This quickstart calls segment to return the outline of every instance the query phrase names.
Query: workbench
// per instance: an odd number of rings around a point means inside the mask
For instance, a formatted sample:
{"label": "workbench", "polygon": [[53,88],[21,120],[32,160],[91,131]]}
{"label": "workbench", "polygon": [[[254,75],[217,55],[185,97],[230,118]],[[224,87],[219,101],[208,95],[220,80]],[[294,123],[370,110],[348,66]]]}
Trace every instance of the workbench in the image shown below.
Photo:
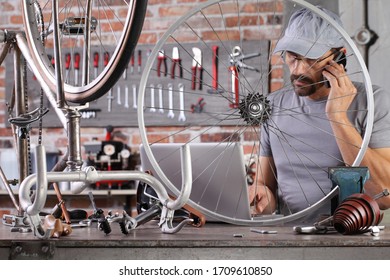
{"label": "workbench", "polygon": [[316,234],[296,234],[291,226],[263,227],[254,227],[258,229],[278,231],[272,234],[261,234],[250,231],[253,227],[237,226],[220,223],[207,223],[201,228],[186,226],[179,232],[175,234],[164,234],[157,225],[157,221],[152,221],[139,227],[126,235],[122,234],[117,223],[112,224],[112,231],[108,236],[98,230],[96,224],[82,228],[75,228],[70,235],[46,240],[37,239],[32,233],[11,232],[10,226],[0,225],[0,259],[56,259],[61,260],[90,259],[97,260],[112,259],[146,260],[159,259],[246,259],[281,260],[322,259],[331,260],[346,259],[350,260],[365,259],[373,259],[390,260],[390,226],[385,224],[385,229],[381,230],[378,236],[374,236],[369,233],[354,235],[342,235],[338,233]]}

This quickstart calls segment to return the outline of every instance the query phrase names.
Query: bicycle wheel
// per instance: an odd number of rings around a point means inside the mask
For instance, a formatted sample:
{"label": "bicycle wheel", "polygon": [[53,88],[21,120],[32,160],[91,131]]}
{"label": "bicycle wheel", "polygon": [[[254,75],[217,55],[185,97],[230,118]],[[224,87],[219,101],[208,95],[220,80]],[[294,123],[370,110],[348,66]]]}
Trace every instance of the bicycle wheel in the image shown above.
{"label": "bicycle wheel", "polygon": [[[189,144],[195,146],[199,143],[211,142],[218,146],[224,145],[227,149],[209,158],[210,164],[197,165],[192,187],[202,188],[202,195],[195,198],[191,193],[189,204],[210,218],[234,224],[249,225],[272,225],[302,219],[316,209],[329,206],[331,198],[335,195],[327,168],[335,166],[357,166],[361,161],[370,139],[373,122],[373,93],[370,78],[362,57],[348,34],[330,17],[317,7],[303,1],[262,1],[214,0],[202,4],[194,8],[169,28],[150,54],[140,84],[140,93],[138,101],[138,120],[144,150],[154,172],[173,194],[178,195],[181,186],[174,174],[180,175],[180,170],[163,169],[164,161],[172,160],[171,155],[158,153],[154,148],[163,143]],[[317,112],[309,105],[293,108],[279,108],[269,101],[271,95],[291,90],[292,86],[282,58],[279,53],[273,53],[276,44],[285,31],[283,22],[288,20],[293,11],[304,6],[322,18],[337,31],[347,48],[348,64],[348,74],[352,80],[361,82],[366,93],[362,97],[366,103],[365,109],[354,113],[365,115],[366,121],[361,130],[363,140],[353,164],[346,164],[340,155],[327,154],[322,151],[322,146],[336,139],[331,130],[324,131],[305,121],[305,117],[328,122],[325,112]],[[252,172],[258,176],[262,174],[257,161],[261,147],[260,130],[262,126],[275,135],[283,148],[296,152],[294,162],[299,161],[299,166],[289,165],[284,167],[293,171],[296,177],[291,179],[296,188],[293,194],[286,192],[283,185],[279,184],[278,191],[282,199],[288,195],[297,195],[307,206],[297,211],[285,201],[283,214],[258,217],[238,215],[236,211],[228,215],[223,209],[228,201],[231,209],[241,209],[242,198],[247,194],[247,184],[243,184],[227,194],[224,187],[217,191],[207,182],[199,186],[196,181],[199,174],[208,173],[209,182],[216,180],[228,183],[225,177],[229,172],[229,162],[233,163],[229,148],[238,142],[243,150],[247,175]],[[286,131],[273,125],[273,118],[283,114],[323,140],[318,144],[301,137],[293,136],[287,127]],[[302,180],[310,180],[317,193],[313,199],[301,185]],[[208,153],[191,153],[193,165],[207,154],[214,154],[211,147]],[[210,172],[210,168],[217,170],[221,166],[226,169],[225,176],[219,172]],[[214,197],[215,201],[208,207],[206,201]],[[248,180],[248,184],[256,184],[257,180]],[[178,65],[182,65],[182,71],[175,69]],[[281,177],[274,177],[278,184]],[[228,200],[235,196],[236,201]],[[315,181],[318,176],[322,181]]]}
{"label": "bicycle wheel", "polygon": [[63,69],[64,93],[66,101],[82,104],[97,99],[106,93],[118,80],[127,66],[138,40],[143,24],[146,11],[147,1],[128,0],[122,1],[95,1],[91,0],[73,1],[60,1],[58,9],[58,24],[54,27],[52,11],[52,0],[43,0],[41,1],[22,1],[25,30],[32,54],[38,68],[52,90],[56,93],[56,82],[53,56],[54,28],[57,28],[59,32],[61,52],[61,64]]}

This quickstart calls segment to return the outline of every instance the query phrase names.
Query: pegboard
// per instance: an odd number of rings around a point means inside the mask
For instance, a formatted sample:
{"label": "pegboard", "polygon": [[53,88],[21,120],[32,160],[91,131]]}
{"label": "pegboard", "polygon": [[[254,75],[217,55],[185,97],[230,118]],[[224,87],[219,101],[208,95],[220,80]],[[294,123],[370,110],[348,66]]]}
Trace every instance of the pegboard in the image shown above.
{"label": "pegboard", "polygon": [[[201,119],[210,120],[210,113],[226,111],[229,106],[229,91],[219,92],[212,91],[213,85],[212,65],[213,53],[210,48],[217,45],[219,49],[218,80],[218,88],[230,89],[231,75],[228,69],[229,65],[229,53],[235,45],[240,46],[244,54],[257,53],[262,55],[244,61],[249,65],[257,68],[260,72],[245,70],[245,80],[242,80],[242,88],[263,92],[268,92],[269,52],[269,41],[246,41],[242,42],[229,42],[229,47],[217,44],[204,45],[183,44],[178,46],[183,70],[183,76],[179,78],[179,68],[175,68],[175,77],[171,78],[172,56],[172,50],[176,45],[165,45],[166,63],[167,69],[161,68],[160,76],[157,75],[157,60],[155,61],[149,76],[144,103],[145,121],[146,125],[165,126],[185,125],[189,123],[203,123]],[[130,62],[126,71],[111,90],[99,99],[89,103],[89,108],[82,111],[81,127],[105,127],[109,125],[128,127],[138,127],[137,112],[137,100],[139,92],[139,84],[145,64],[154,45],[138,45],[135,51],[133,61],[134,65]],[[203,72],[203,86],[200,91],[198,84],[195,90],[192,89],[191,77],[192,55],[191,47],[197,47],[202,50]],[[39,99],[40,87],[30,71],[28,77],[28,92],[31,110],[39,106]],[[13,66],[12,55],[6,58],[6,96],[9,101],[13,88]],[[43,127],[62,127],[54,111],[50,110],[43,120]],[[180,97],[179,87],[181,83],[184,88],[184,95],[185,121],[179,120]],[[174,117],[169,119],[167,110],[169,99],[168,87],[171,83],[173,89],[172,93]],[[201,95],[205,104],[201,112],[192,112],[191,107],[197,104]],[[70,84],[77,79],[73,71],[64,75]],[[50,109],[50,105],[45,97],[44,105]],[[154,110],[152,106],[152,93],[154,89]],[[164,113],[159,107],[161,101],[163,103]],[[162,91],[162,99],[160,102],[160,87]],[[66,54],[66,49],[62,52]],[[99,55],[102,60],[103,55]],[[222,94],[225,98],[221,99]],[[102,67],[102,63],[98,64]]]}

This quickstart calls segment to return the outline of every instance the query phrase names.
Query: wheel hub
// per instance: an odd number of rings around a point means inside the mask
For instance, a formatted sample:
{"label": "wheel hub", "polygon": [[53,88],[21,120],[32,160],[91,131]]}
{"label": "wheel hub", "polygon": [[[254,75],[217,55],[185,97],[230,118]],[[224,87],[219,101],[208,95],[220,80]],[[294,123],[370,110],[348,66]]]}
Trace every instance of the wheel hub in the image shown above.
{"label": "wheel hub", "polygon": [[241,116],[248,124],[253,125],[259,125],[263,123],[268,119],[271,112],[271,109],[269,104],[269,100],[263,95],[259,93],[252,93],[247,96],[240,102],[239,107],[239,111]]}

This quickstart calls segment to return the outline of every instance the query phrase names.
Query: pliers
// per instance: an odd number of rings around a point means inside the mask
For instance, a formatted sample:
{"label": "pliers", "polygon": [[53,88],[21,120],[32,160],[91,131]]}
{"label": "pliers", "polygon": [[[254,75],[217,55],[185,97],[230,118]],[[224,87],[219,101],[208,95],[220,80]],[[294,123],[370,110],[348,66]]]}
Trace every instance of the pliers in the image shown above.
{"label": "pliers", "polygon": [[171,78],[174,79],[175,77],[175,70],[177,64],[179,68],[179,77],[182,78],[183,78],[183,70],[181,62],[181,57],[180,59],[179,51],[178,47],[174,47],[172,53],[172,59],[171,74]]}
{"label": "pliers", "polygon": [[[199,85],[198,89],[201,90],[202,90],[203,82],[203,76],[202,57],[202,52],[199,48],[193,47],[192,49],[194,56],[193,55],[192,70],[192,87],[191,85],[192,90],[195,90],[197,81],[199,81]],[[197,72],[199,72],[199,79],[197,76]]]}
{"label": "pliers", "polygon": [[[160,77],[162,73],[165,75],[163,76],[167,76],[167,64],[166,59],[165,52],[164,50],[160,50],[158,56],[157,74],[158,77]],[[161,73],[161,67],[162,63],[164,68],[163,71]]]}

